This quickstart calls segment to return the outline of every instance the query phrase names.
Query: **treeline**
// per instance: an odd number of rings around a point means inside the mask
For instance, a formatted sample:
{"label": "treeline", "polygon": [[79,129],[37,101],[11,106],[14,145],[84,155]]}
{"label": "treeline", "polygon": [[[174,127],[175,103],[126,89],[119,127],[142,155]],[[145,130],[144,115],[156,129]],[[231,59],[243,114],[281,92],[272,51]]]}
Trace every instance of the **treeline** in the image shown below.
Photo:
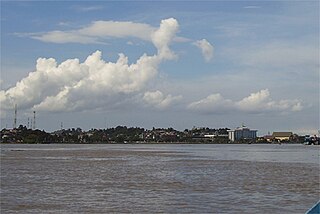
{"label": "treeline", "polygon": [[5,129],[1,130],[1,143],[146,143],[179,142],[219,143],[228,143],[228,138],[227,136],[229,128],[210,129],[212,128],[194,128],[190,130],[186,129],[183,131],[179,131],[172,128],[154,128],[150,130],[138,127],[134,127],[118,126],[114,128],[102,129],[92,129],[88,131],[84,131],[79,128],[64,129],[55,131],[51,133],[48,133],[43,130],[33,130],[21,125],[15,129]]}

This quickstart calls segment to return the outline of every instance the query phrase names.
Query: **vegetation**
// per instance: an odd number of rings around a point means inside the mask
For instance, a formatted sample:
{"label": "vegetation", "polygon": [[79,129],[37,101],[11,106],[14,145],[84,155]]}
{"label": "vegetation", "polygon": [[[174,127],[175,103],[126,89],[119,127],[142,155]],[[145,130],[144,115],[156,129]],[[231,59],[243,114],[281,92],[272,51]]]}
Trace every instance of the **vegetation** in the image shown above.
{"label": "vegetation", "polygon": [[[193,128],[190,130],[186,129],[183,131],[178,131],[172,128],[152,128],[152,130],[147,130],[143,128],[135,127],[118,126],[114,128],[104,129],[92,129],[88,131],[84,131],[79,128],[64,129],[55,131],[51,133],[48,133],[43,130],[35,130],[29,129],[21,125],[15,129],[3,129],[0,133],[0,143],[26,143],[30,144],[35,143],[213,143],[217,144],[230,143],[228,136],[228,128],[211,129],[206,127],[200,128]],[[250,139],[242,139],[234,143],[274,143],[262,138],[258,138],[254,140]],[[296,135],[294,135],[290,141],[291,142],[300,143],[304,139]]]}

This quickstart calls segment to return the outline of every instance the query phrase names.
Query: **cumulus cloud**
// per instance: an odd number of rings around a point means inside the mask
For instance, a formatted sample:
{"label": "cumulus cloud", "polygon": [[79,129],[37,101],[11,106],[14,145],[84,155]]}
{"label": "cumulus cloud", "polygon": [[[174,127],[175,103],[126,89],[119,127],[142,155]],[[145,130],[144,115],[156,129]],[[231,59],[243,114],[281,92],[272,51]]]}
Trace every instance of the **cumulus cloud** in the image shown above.
{"label": "cumulus cloud", "polygon": [[246,97],[239,101],[235,103],[238,108],[244,111],[254,111],[262,109],[268,107],[265,105],[269,105],[271,108],[273,104],[268,102],[270,95],[269,91],[266,89],[255,93],[251,93],[248,97]]}
{"label": "cumulus cloud", "polygon": [[235,103],[237,108],[240,110],[248,112],[279,111],[298,111],[302,110],[302,105],[300,101],[298,100],[286,100],[274,101],[270,98],[270,94],[268,89],[267,89],[254,93],[250,94],[249,96]]}
{"label": "cumulus cloud", "polygon": [[233,101],[229,99],[225,99],[224,97],[219,94],[213,94],[199,101],[194,102],[189,104],[187,108],[196,111],[204,113],[222,113],[228,111],[232,111],[252,113],[263,113],[272,111],[281,112],[300,111],[304,108],[299,100],[285,100],[275,101],[271,99],[270,94],[268,89],[265,89],[258,92],[253,93],[239,101]]}
{"label": "cumulus cloud", "polygon": [[157,47],[158,51],[158,55],[161,57],[165,57],[166,58],[171,59],[175,57],[175,54],[170,50],[169,46],[174,37],[177,32],[179,27],[178,23],[175,19],[171,18],[170,19],[162,20],[160,25],[161,27],[152,34],[152,40],[153,44]]}
{"label": "cumulus cloud", "polygon": [[208,62],[213,58],[213,46],[205,39],[201,39],[203,40],[199,40],[193,43],[195,45],[200,49],[205,60]]}
{"label": "cumulus cloud", "polygon": [[16,84],[16,86],[6,91],[1,91],[0,96],[2,107],[7,108],[11,108],[15,102],[22,108],[30,108],[34,107],[35,109],[51,111],[75,110],[93,108],[103,105],[107,105],[115,102],[115,98],[140,92],[145,87],[146,83],[154,77],[157,73],[157,67],[162,59],[158,55],[150,56],[144,55],[139,58],[135,64],[129,65],[127,57],[122,54],[119,55],[119,59],[114,63],[105,61],[101,59],[101,52],[97,51],[91,55],[81,64],[78,59],[68,60],[58,65],[54,59],[37,59],[37,70]]}
{"label": "cumulus cloud", "polygon": [[[19,36],[28,36],[45,42],[62,43],[80,43],[84,44],[95,43],[104,43],[105,39],[110,37],[121,38],[129,38],[133,37],[150,42],[156,47],[157,51],[154,55],[143,54],[136,62],[129,64],[127,56],[120,52],[117,62],[103,61],[101,52],[97,51],[88,56],[84,62],[80,62],[79,59],[69,59],[59,64],[54,58],[38,58],[35,71],[31,72],[14,86],[6,90],[1,90],[0,95],[1,109],[4,110],[12,109],[16,103],[20,109],[31,109],[49,111],[70,111],[85,110],[99,108],[112,108],[120,105],[134,97],[140,97],[145,104],[160,109],[164,109],[175,103],[182,98],[181,96],[165,95],[160,91],[148,91],[148,86],[152,80],[154,80],[158,73],[158,66],[165,60],[171,60],[177,57],[175,53],[170,49],[170,44],[175,41],[182,42],[190,42],[191,40],[176,36],[179,29],[179,24],[177,20],[173,18],[169,18],[161,21],[160,25],[157,29],[147,24],[130,22],[102,21],[96,21],[85,27],[79,29],[66,31],[53,31],[42,33],[35,33],[19,34]],[[207,40],[203,39],[193,43],[200,48],[207,62],[212,58],[213,52],[213,48]]]}
{"label": "cumulus cloud", "polygon": [[158,89],[157,91],[151,92],[149,91],[144,93],[143,100],[149,105],[155,107],[159,109],[164,109],[168,107],[173,104],[182,99],[182,96],[173,96],[170,94],[166,96],[160,91]]}
{"label": "cumulus cloud", "polygon": [[[70,59],[58,64],[55,59],[51,58],[47,59],[43,58],[38,58],[36,66],[36,70],[20,81],[14,87],[0,91],[0,100],[2,109],[11,109],[16,104],[21,108],[33,108],[38,110],[55,111],[69,111],[96,108],[103,106],[107,108],[120,102],[134,95],[145,92],[147,84],[157,75],[159,65],[163,60],[172,59],[174,55],[169,46],[178,29],[178,22],[174,19],[162,20],[159,28],[153,32],[152,39],[157,49],[157,54],[150,56],[143,54],[135,63],[129,64],[128,59],[124,54],[119,54],[119,59],[115,62],[107,62],[102,59],[102,53],[97,51],[91,55],[81,64],[78,59]],[[167,106],[177,98],[167,95],[160,106]],[[118,33],[120,36],[121,29]]]}
{"label": "cumulus cloud", "polygon": [[188,105],[188,109],[194,110],[205,113],[222,112],[228,111],[233,108],[233,103],[232,101],[228,99],[224,99],[221,95],[222,94],[216,93],[218,94],[213,94],[208,96],[205,98],[195,102],[191,103]]}

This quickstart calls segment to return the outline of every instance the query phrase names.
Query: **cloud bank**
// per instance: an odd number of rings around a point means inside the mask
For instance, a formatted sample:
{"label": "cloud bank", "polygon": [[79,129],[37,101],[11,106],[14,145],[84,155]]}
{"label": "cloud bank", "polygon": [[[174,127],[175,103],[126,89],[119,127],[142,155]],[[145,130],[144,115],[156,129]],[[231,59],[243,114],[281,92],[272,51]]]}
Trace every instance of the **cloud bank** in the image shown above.
{"label": "cloud bank", "polygon": [[[37,110],[52,111],[67,111],[84,110],[104,107],[105,108],[110,108],[138,94],[145,92],[147,85],[157,74],[159,64],[165,60],[173,59],[175,56],[174,52],[170,50],[169,46],[178,31],[178,23],[175,19],[171,18],[161,21],[160,27],[152,32],[151,39],[157,50],[157,54],[150,56],[144,54],[134,63],[128,65],[128,59],[124,54],[120,53],[117,62],[107,62],[102,59],[102,53],[97,51],[89,56],[84,62],[80,63],[78,59],[69,59],[58,65],[55,59],[51,58],[47,59],[43,58],[38,58],[36,66],[36,70],[20,81],[14,87],[0,91],[0,100],[2,109],[12,109],[15,103],[22,109],[32,108]],[[169,95],[153,104],[163,107],[167,107],[176,98]],[[114,27],[113,36],[127,36],[127,31],[123,31]],[[95,26],[89,32],[100,31],[101,35],[112,34]],[[137,31],[131,31],[131,35],[136,35],[141,38],[145,36]],[[134,26],[143,29],[151,30],[144,25],[134,25]],[[153,95],[147,93],[145,100],[150,103],[149,97]],[[128,27],[132,26],[130,23],[123,23]]]}
{"label": "cloud bank", "polygon": [[[155,28],[145,24],[129,22],[115,22],[97,21],[87,27],[73,31],[53,31],[32,37],[47,42],[65,43],[74,41],[82,43],[92,43],[103,42],[99,38],[112,37],[134,37],[149,41],[158,49],[154,55],[143,54],[136,62],[129,64],[127,56],[121,52],[117,61],[113,62],[103,61],[101,52],[97,51],[88,56],[84,62],[80,62],[79,59],[69,59],[59,64],[52,58],[46,59],[41,57],[37,61],[35,71],[30,73],[13,87],[0,91],[1,110],[8,110],[13,108],[16,103],[20,109],[31,109],[56,112],[63,111],[77,111],[95,109],[109,109],[116,108],[135,99],[135,104],[141,104],[158,109],[165,109],[181,100],[183,96],[167,95],[158,90],[149,91],[148,87],[158,74],[158,68],[162,61],[176,59],[176,55],[170,48],[170,44],[178,38],[176,35],[179,30],[179,24],[173,17],[161,21],[160,26]],[[252,94],[238,101],[227,99],[220,94],[212,94],[205,98],[188,104],[186,109],[203,113],[244,112],[251,113],[301,111],[303,107],[299,100],[286,100],[274,101],[270,96],[269,90],[265,89]],[[207,40],[203,39],[192,43],[200,48],[206,61],[210,61],[213,56],[213,47]]]}
{"label": "cloud bank", "polygon": [[190,103],[187,108],[191,110],[196,111],[202,113],[214,114],[215,113],[224,113],[233,111],[237,112],[256,113],[275,112],[273,111],[280,112],[301,111],[303,108],[301,101],[297,100],[286,100],[274,101],[270,96],[269,89],[265,89],[255,93],[251,93],[248,97],[246,97],[239,101],[233,101],[229,99],[225,99],[221,94],[212,94],[205,98],[195,102]]}

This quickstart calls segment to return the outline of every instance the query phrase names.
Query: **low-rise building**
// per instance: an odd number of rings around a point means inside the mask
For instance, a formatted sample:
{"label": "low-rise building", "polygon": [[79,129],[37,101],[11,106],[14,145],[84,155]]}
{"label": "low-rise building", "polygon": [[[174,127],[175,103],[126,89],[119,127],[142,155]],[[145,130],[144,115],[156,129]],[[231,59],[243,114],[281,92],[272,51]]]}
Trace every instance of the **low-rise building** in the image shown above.
{"label": "low-rise building", "polygon": [[281,141],[288,141],[293,134],[292,132],[273,132],[272,136],[273,138],[273,139]]}
{"label": "low-rise building", "polygon": [[228,134],[229,140],[234,141],[240,140],[243,139],[255,139],[257,136],[257,130],[251,130],[245,126],[244,125],[241,127],[239,127],[233,130],[228,130]]}
{"label": "low-rise building", "polygon": [[274,141],[274,137],[271,135],[270,134],[263,136],[263,139],[268,142],[273,142]]}

